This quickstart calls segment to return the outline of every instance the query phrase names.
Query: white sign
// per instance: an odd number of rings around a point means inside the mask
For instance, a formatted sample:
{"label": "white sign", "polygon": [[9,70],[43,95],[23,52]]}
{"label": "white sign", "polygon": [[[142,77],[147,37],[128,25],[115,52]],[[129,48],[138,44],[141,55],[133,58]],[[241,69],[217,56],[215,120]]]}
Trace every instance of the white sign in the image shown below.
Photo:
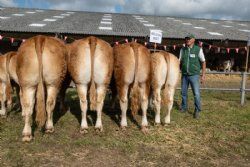
{"label": "white sign", "polygon": [[248,37],[248,41],[247,46],[250,46],[250,37]]}
{"label": "white sign", "polygon": [[150,42],[155,43],[159,43],[160,44],[162,40],[162,31],[160,30],[150,30]]}

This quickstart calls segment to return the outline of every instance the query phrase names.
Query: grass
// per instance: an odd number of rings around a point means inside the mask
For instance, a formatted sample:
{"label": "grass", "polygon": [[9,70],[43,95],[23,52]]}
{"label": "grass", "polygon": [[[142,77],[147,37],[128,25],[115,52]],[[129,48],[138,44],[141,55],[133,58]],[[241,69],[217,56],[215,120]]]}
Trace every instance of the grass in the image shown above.
{"label": "grass", "polygon": [[[240,107],[240,93],[218,92],[202,91],[202,99],[203,111],[199,120],[193,119],[191,114],[183,114],[178,112],[178,104],[180,104],[180,92],[176,91],[175,102],[171,117],[172,123],[167,126],[153,126],[154,116],[154,112],[150,109],[148,113],[148,121],[150,122],[149,133],[144,135],[140,130],[137,124],[129,119],[129,126],[126,131],[119,130],[119,106],[114,110],[110,109],[107,98],[104,109],[103,119],[104,133],[96,133],[94,129],[95,112],[89,112],[88,116],[89,128],[89,133],[84,135],[79,133],[80,123],[80,109],[77,95],[74,89],[70,89],[67,94],[67,102],[70,106],[70,112],[63,114],[55,112],[56,121],[54,134],[45,134],[37,128],[34,133],[35,139],[30,143],[23,143],[21,140],[21,134],[24,123],[22,119],[20,110],[17,109],[10,111],[7,118],[0,118],[0,166],[85,166],[145,166],[250,166],[250,98],[248,93],[246,106]],[[192,96],[190,91],[189,108],[189,112],[193,111]],[[141,116],[137,115],[136,120],[140,125]]]}
{"label": "grass", "polygon": [[[200,87],[209,88],[224,88],[231,89],[229,88],[239,89],[241,87],[242,77],[241,75],[234,75],[216,74],[206,74],[206,79],[205,83]],[[248,75],[248,79],[246,81],[246,89],[250,89],[250,75]],[[178,87],[180,87],[181,82],[179,82]]]}

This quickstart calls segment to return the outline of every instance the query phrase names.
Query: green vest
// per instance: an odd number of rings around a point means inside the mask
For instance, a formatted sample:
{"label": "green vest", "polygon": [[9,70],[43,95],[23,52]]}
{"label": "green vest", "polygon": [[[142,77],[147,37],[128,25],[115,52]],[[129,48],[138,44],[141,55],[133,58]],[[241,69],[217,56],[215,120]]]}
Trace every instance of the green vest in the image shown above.
{"label": "green vest", "polygon": [[183,47],[182,50],[181,62],[181,66],[182,74],[185,75],[199,75],[200,73],[201,68],[201,64],[199,58],[200,47],[194,44],[192,48],[187,47]]}

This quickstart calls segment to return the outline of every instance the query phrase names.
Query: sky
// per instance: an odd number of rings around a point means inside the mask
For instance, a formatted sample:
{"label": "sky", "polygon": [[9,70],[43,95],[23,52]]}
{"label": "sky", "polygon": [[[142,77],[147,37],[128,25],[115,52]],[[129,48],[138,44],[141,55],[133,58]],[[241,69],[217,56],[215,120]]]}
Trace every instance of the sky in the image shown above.
{"label": "sky", "polygon": [[217,19],[226,20],[243,20],[250,21],[250,0],[0,0],[0,6],[7,7],[39,8],[44,9],[54,9],[63,10],[84,11],[99,12],[112,13],[122,13],[135,14],[146,15],[169,16],[183,17],[194,18]]}

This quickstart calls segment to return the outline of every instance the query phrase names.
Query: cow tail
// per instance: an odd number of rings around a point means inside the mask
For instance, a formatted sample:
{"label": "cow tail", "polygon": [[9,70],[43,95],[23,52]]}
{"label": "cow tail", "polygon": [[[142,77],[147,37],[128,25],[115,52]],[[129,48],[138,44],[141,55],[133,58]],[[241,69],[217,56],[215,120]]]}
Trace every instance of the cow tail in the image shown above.
{"label": "cow tail", "polygon": [[95,110],[96,108],[96,86],[94,80],[94,58],[95,52],[97,41],[98,40],[94,37],[90,37],[89,40],[90,49],[91,59],[91,79],[90,92],[89,97],[90,95],[90,110]]}
{"label": "cow tail", "polygon": [[169,53],[165,53],[161,52],[163,55],[165,59],[167,65],[167,69],[166,78],[163,90],[162,99],[162,101],[163,105],[169,104],[168,103],[169,99],[168,88],[169,90],[168,84],[170,69],[170,57]]}
{"label": "cow tail", "polygon": [[138,55],[139,57],[138,49],[139,49],[138,45],[134,44],[133,42],[131,45],[131,46],[134,52],[135,64],[135,65],[134,82],[132,87],[131,94],[132,98],[131,96],[131,108],[132,116],[134,116],[138,113],[140,101],[139,93],[138,78],[138,58],[139,60]]}
{"label": "cow tail", "polygon": [[39,82],[37,87],[36,98],[36,116],[35,120],[39,127],[41,127],[45,124],[46,120],[46,116],[45,99],[45,93],[43,79],[43,70],[42,57],[43,47],[44,49],[45,38],[40,36],[36,38],[35,39],[35,48],[38,60],[39,68]]}

